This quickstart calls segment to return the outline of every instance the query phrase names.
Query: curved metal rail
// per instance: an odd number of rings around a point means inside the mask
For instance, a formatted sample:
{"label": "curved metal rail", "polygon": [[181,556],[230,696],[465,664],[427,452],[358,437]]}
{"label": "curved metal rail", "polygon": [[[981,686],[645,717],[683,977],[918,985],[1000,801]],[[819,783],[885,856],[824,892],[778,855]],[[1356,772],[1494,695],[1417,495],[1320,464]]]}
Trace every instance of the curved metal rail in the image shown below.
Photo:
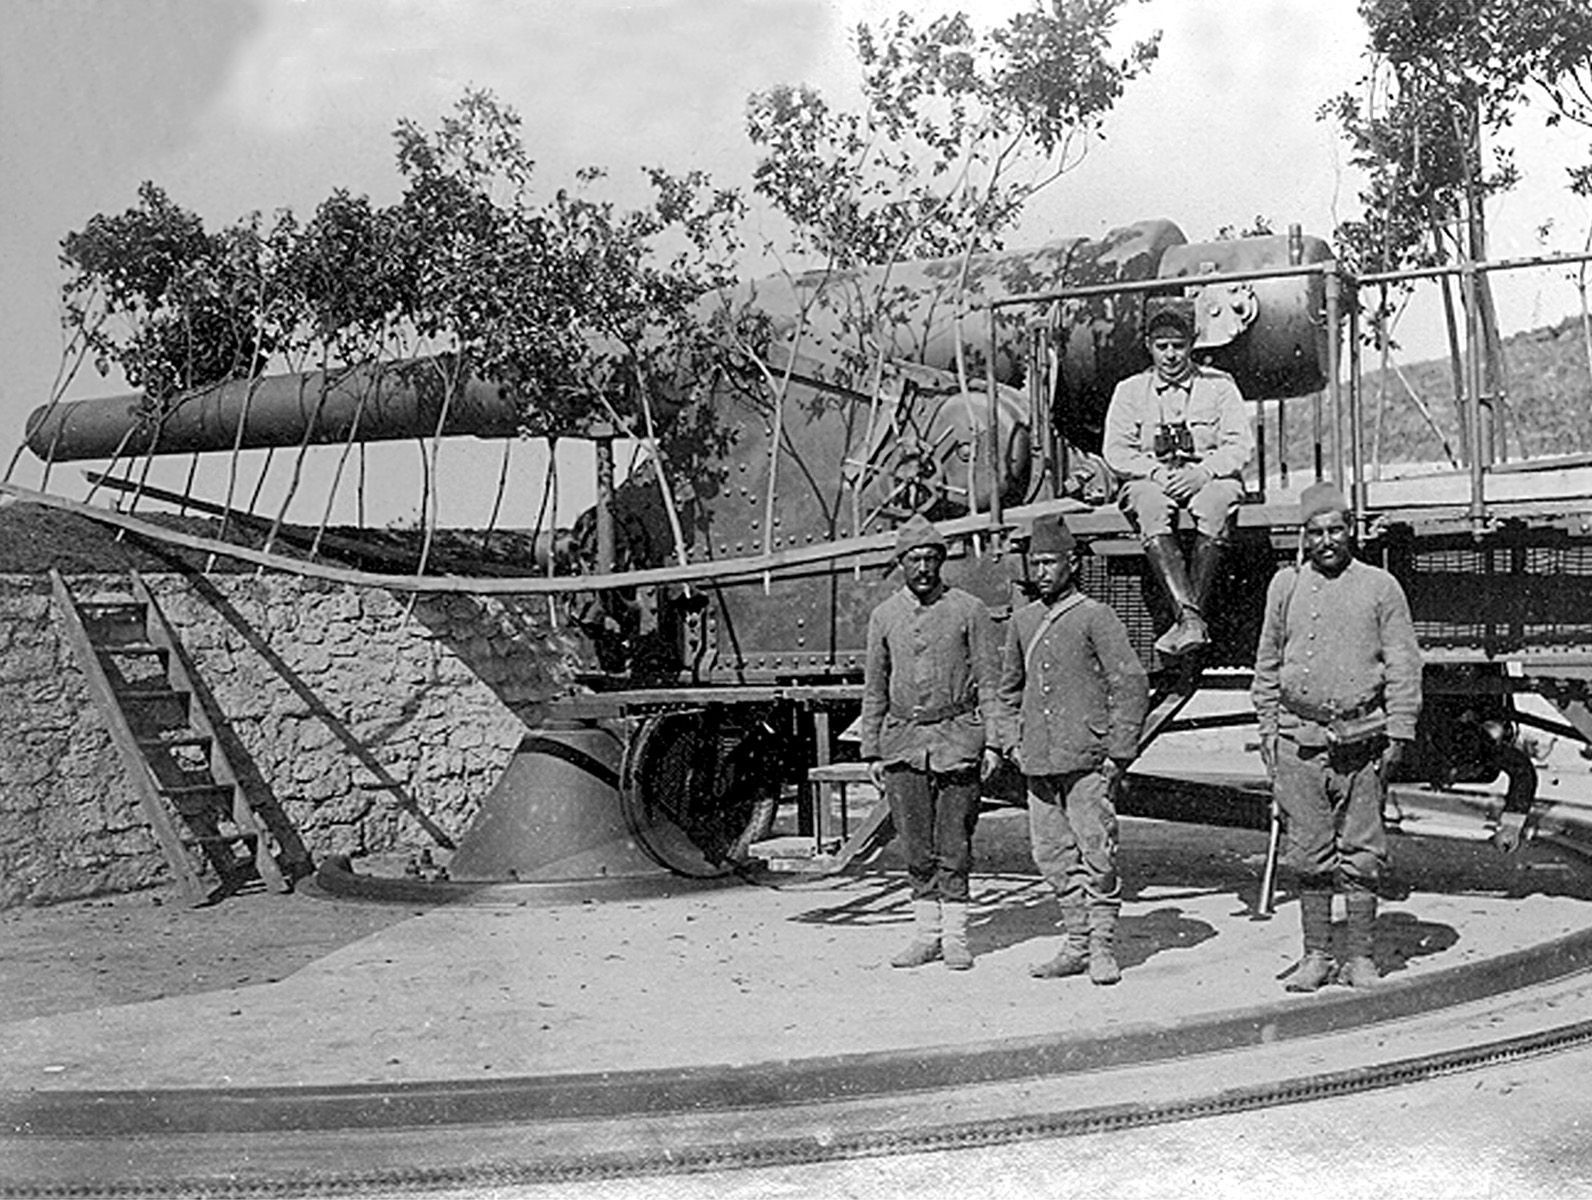
{"label": "curved metal rail", "polygon": [[[558,1184],[807,1165],[875,1157],[987,1148],[1086,1135],[1118,1133],[1177,1122],[1259,1111],[1279,1106],[1365,1094],[1592,1045],[1592,1021],[1577,1021],[1524,1035],[1343,1070],[1298,1076],[1169,1100],[1110,1104],[913,1126],[896,1105],[884,1127],[824,1135],[806,1131],[748,1137],[736,1132],[696,1146],[651,1145],[606,1152],[502,1157],[503,1129],[491,1137],[469,1125],[448,1130],[449,1139],[468,1148],[478,1137],[488,1147],[480,1161],[441,1165],[381,1165],[403,1154],[400,1143],[355,1129],[336,1134],[329,1157],[340,1165],[281,1171],[251,1178],[227,1171],[130,1177],[107,1182],[16,1178],[0,1181],[0,1197],[135,1197],[328,1195],[367,1196],[474,1188]],[[924,1100],[923,1109],[944,1109],[944,1098],[937,1094]],[[173,1157],[188,1162],[191,1154],[178,1149]],[[217,1153],[241,1152],[233,1142]],[[419,1159],[437,1156],[434,1143]],[[325,1146],[309,1159],[327,1159]],[[272,1135],[280,1147],[284,1130]]]}
{"label": "curved metal rail", "polygon": [[[934,1055],[904,1054],[873,1088],[846,1089],[837,1078],[812,1080],[825,1090],[811,1096],[779,1077],[796,1062],[749,1068],[739,1087],[723,1068],[644,1072],[612,1077],[606,1092],[583,1077],[221,1092],[31,1093],[33,1119],[22,1118],[16,1093],[0,1104],[0,1122],[23,1136],[0,1135],[0,1156],[11,1178],[0,1177],[0,1196],[374,1195],[692,1174],[998,1146],[1134,1129],[1374,1092],[1592,1045],[1592,1019],[1550,1023],[1557,1012],[1585,1007],[1592,935],[1581,934],[1474,969],[1467,985],[1428,983],[1269,1006],[1282,1029],[1255,1029],[1242,1045],[1161,1035],[1161,1055],[1109,1071],[1088,1062],[1061,1073],[994,1075],[963,1067],[960,1082],[933,1068]],[[1353,1065],[1304,1075],[1289,1072],[1303,1044]],[[1381,1023],[1400,1009],[1400,995],[1434,1002],[1397,1027]],[[746,1094],[761,1073],[785,1099],[759,1104]],[[539,1089],[540,1119],[513,1115]],[[1076,1104],[1078,1071],[1087,1071],[1090,1103]],[[1471,1030],[1496,1023],[1500,1033],[1467,1045]],[[1253,1020],[1255,1010],[1211,1023],[1231,1026]],[[1421,1052],[1384,1058],[1389,1041]],[[1357,1008],[1371,1020],[1343,1024],[1344,1013]],[[29,1160],[53,1163],[54,1170],[27,1170]],[[819,1074],[845,1063],[818,1060]]]}

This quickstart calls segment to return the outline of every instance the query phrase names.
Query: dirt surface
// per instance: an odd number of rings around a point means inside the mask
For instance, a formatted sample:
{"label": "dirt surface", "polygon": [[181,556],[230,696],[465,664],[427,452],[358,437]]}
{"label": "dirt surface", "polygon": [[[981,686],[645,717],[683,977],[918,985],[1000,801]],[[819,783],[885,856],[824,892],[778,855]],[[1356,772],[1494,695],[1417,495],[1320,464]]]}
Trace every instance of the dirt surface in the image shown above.
{"label": "dirt surface", "polygon": [[[368,936],[434,908],[418,903],[379,903],[317,896],[311,883],[300,893],[283,895],[256,888],[203,908],[190,907],[175,887],[0,912],[0,1021],[8,1022],[274,982]],[[1575,855],[1541,844],[1515,855],[1499,855],[1485,843],[1396,838],[1393,865],[1384,890],[1391,901],[1405,897],[1412,881],[1428,892],[1511,897],[1546,895],[1592,899],[1592,878]],[[1253,889],[1266,843],[1262,832],[1130,819],[1125,824],[1121,862],[1129,901],[1214,889],[1241,904]],[[1000,873],[1019,879],[1033,874],[1022,813],[998,808],[981,819],[977,842],[978,876]],[[1129,921],[1124,925],[1123,961],[1136,965],[1170,936],[1166,949],[1182,943],[1175,930],[1162,930],[1152,921]],[[1395,968],[1407,954],[1428,953],[1403,944],[1421,931],[1388,926],[1382,948]],[[1546,936],[1524,909],[1519,915],[1518,945]],[[1050,917],[1041,904],[1030,937],[1046,933]],[[900,867],[892,846],[876,864],[888,871]],[[390,863],[378,873],[396,873]]]}
{"label": "dirt surface", "polygon": [[262,890],[238,894],[210,907],[191,908],[174,887],[36,907],[0,910],[0,1013],[9,1021],[277,981],[337,949],[424,911],[420,906],[334,901]]}

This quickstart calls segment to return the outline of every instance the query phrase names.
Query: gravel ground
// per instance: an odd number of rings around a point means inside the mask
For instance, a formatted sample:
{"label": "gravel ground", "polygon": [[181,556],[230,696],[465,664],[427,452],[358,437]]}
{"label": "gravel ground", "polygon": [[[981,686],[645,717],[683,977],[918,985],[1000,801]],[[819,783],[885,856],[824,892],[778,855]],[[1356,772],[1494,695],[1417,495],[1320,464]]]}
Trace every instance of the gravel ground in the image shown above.
{"label": "gravel ground", "polygon": [[342,947],[423,911],[413,906],[323,900],[262,890],[239,894],[211,907],[191,908],[174,887],[38,907],[0,910],[0,1010],[11,1021],[277,981]]}

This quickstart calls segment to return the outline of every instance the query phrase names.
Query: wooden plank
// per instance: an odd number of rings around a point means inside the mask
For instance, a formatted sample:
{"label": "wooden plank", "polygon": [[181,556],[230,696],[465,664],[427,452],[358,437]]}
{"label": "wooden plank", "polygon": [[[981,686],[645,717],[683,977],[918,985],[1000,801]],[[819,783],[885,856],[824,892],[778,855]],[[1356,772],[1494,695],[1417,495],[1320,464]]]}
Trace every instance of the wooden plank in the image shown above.
{"label": "wooden plank", "polygon": [[854,859],[876,846],[884,846],[894,835],[893,821],[888,804],[881,802],[848,838],[827,865],[829,871],[838,872],[845,869]]}
{"label": "wooden plank", "polygon": [[860,783],[871,782],[868,762],[840,762],[814,766],[808,770],[807,777],[810,781]]}
{"label": "wooden plank", "polygon": [[1148,713],[1141,729],[1139,748],[1140,752],[1147,748],[1161,732],[1165,731],[1200,688],[1202,674],[1197,666],[1182,668],[1170,687],[1159,698]]}
{"label": "wooden plank", "polygon": [[[829,783],[821,781],[815,784],[809,783],[808,791],[812,805],[811,822],[816,846],[821,850],[828,844],[831,834],[830,827],[834,790]],[[831,754],[829,712],[820,708],[812,713],[816,769],[821,770],[830,764]],[[843,842],[848,833],[843,804],[840,825],[840,837]],[[809,781],[815,777],[809,771]],[[844,796],[844,784],[839,795]]]}
{"label": "wooden plank", "polygon": [[[268,534],[275,526],[277,539],[308,552],[317,545],[317,531],[304,526],[281,524],[240,509],[231,508],[149,485],[117,478],[101,473],[84,471],[85,478],[95,485],[115,491],[136,493],[147,499],[188,508],[203,515],[216,516],[253,532]],[[377,562],[387,562],[406,569],[412,565],[413,556],[374,543],[323,531],[319,536],[319,547],[324,550],[352,555]],[[480,564],[492,577],[511,576],[518,577],[522,572]]]}

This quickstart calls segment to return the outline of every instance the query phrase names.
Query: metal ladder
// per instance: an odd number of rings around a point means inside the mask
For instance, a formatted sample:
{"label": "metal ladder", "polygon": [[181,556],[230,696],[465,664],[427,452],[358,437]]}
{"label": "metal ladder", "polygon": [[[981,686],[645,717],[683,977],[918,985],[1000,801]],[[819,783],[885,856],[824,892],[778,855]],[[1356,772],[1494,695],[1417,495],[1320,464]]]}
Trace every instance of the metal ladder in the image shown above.
{"label": "metal ladder", "polygon": [[75,597],[58,570],[51,570],[52,586],[76,657],[121,756],[143,812],[174,875],[193,905],[214,903],[255,878],[279,892],[292,889],[273,852],[273,839],[240,782],[214,724],[219,718],[176,637],[139,573],[129,572],[127,592]]}

